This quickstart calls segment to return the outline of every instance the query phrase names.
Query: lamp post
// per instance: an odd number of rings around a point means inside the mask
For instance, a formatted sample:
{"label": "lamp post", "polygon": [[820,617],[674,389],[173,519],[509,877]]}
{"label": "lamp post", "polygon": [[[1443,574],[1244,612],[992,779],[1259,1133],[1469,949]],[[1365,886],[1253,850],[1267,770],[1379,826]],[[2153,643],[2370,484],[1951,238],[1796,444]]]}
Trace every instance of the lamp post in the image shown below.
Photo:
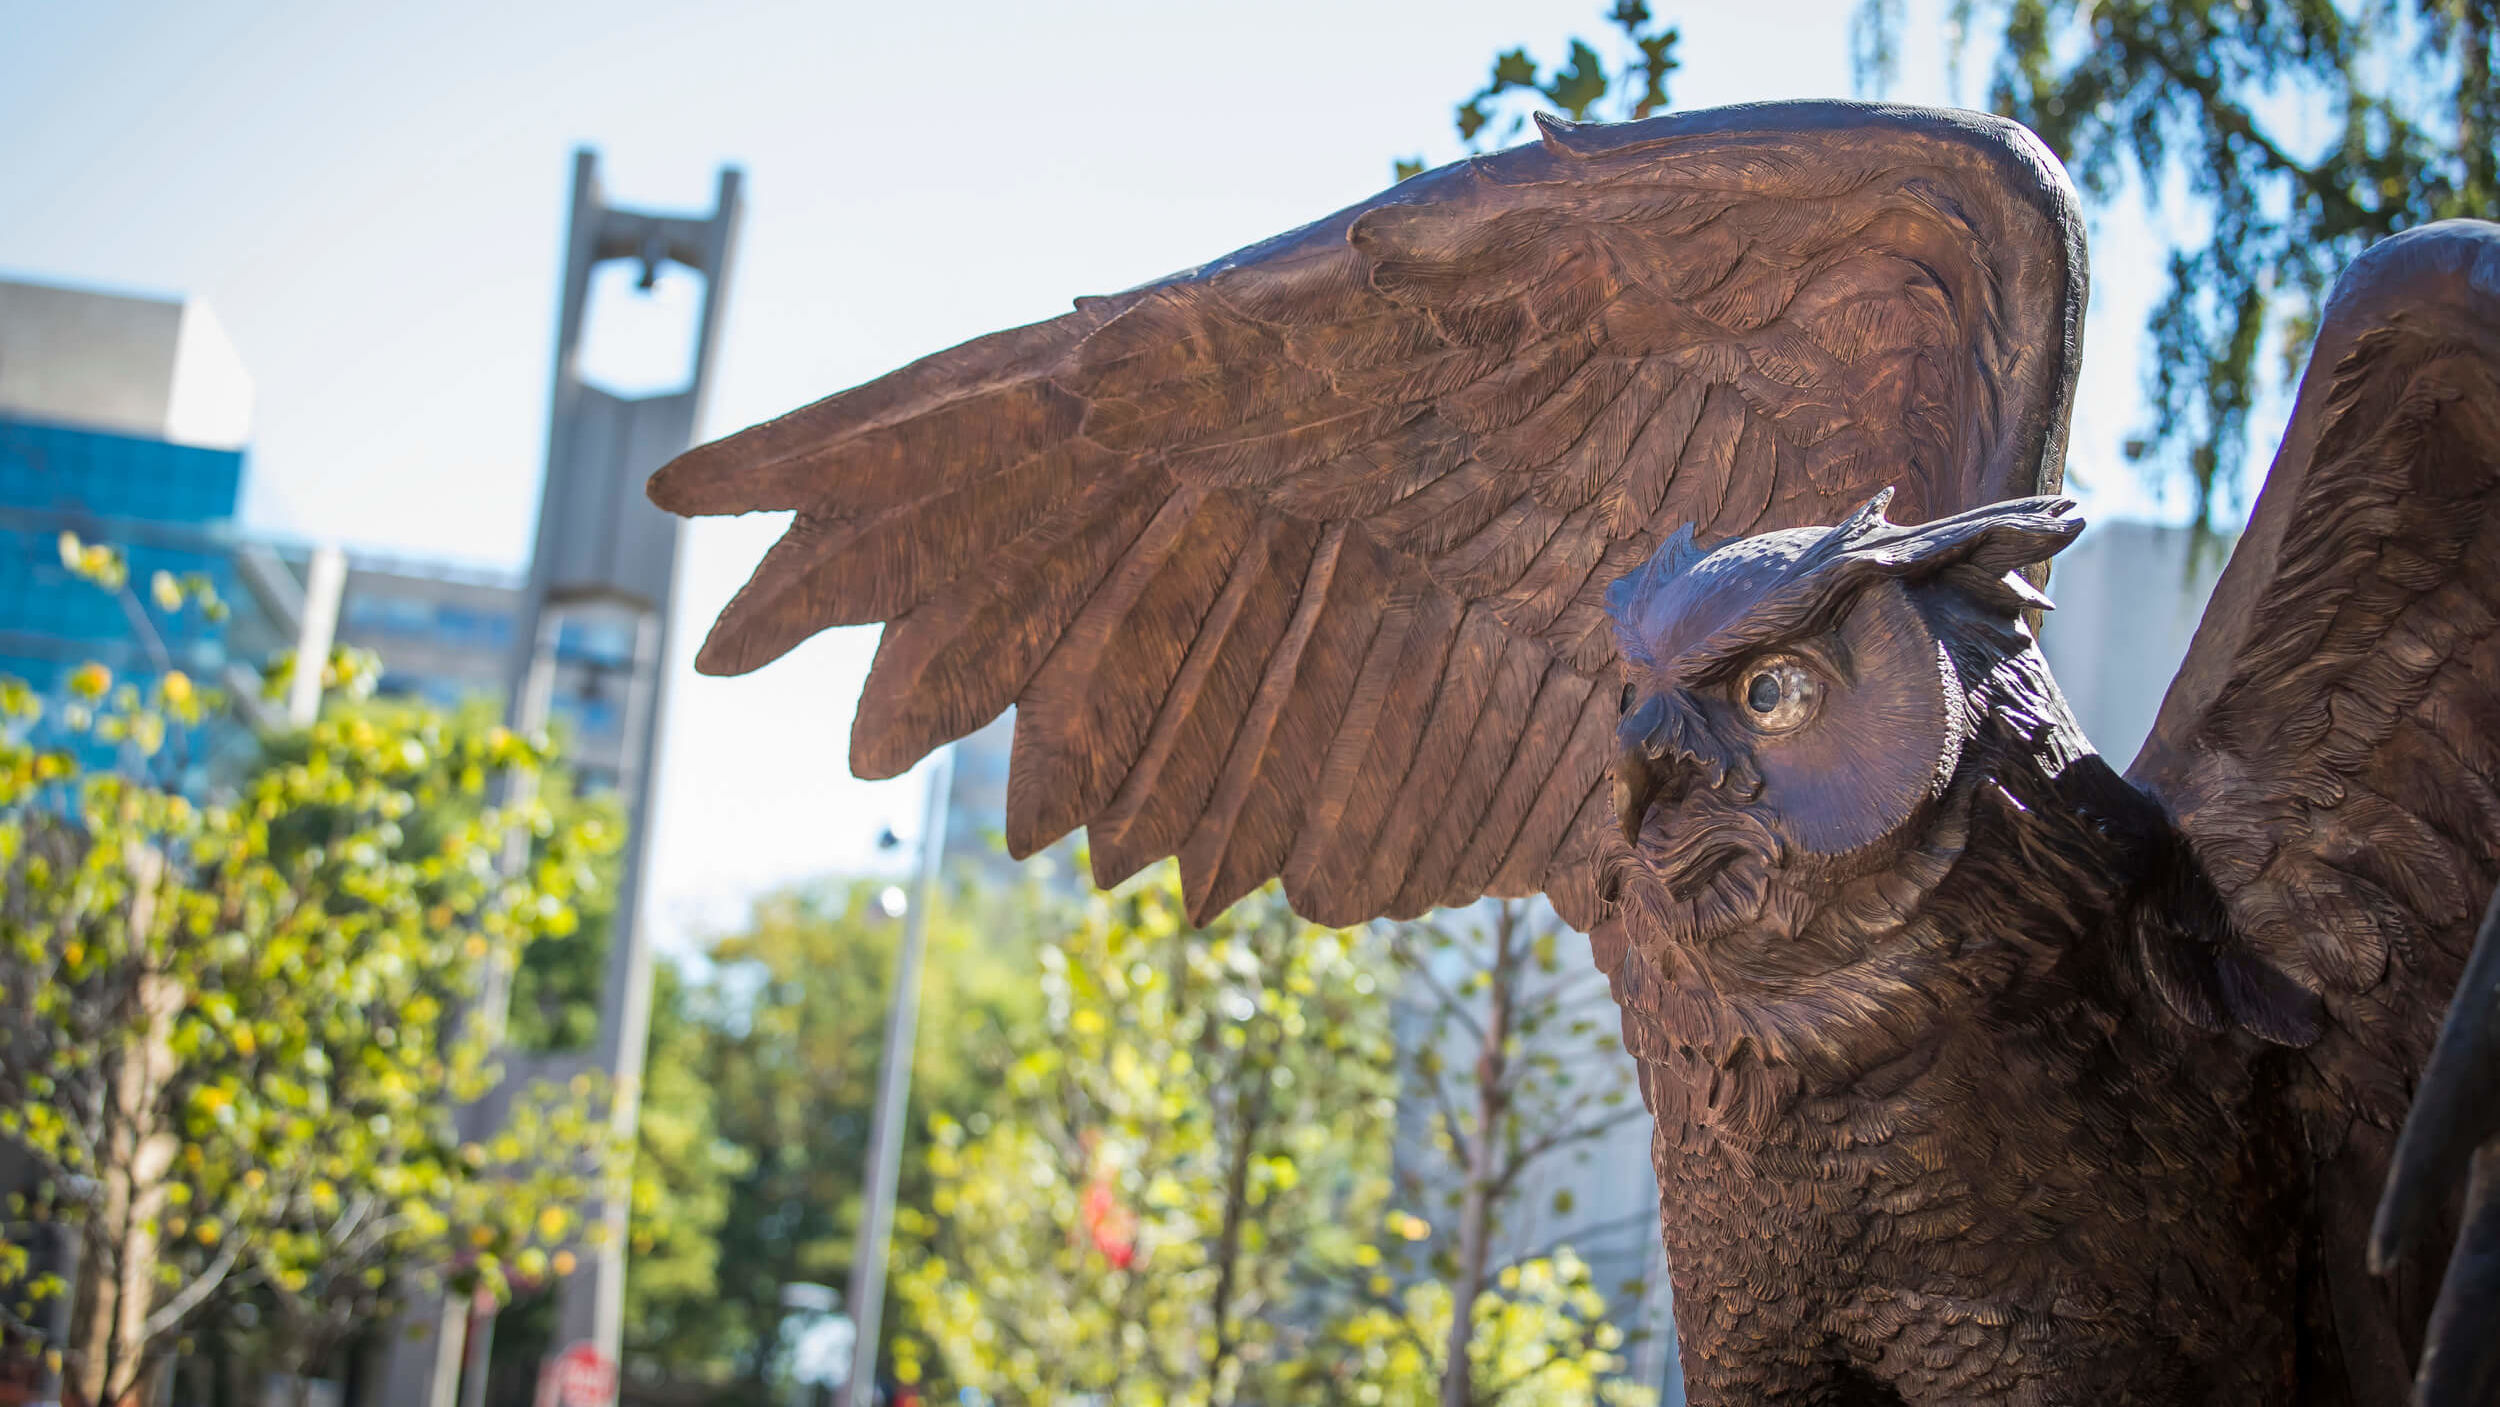
{"label": "lamp post", "polygon": [[864,1201],[850,1275],[848,1301],[857,1330],[850,1373],[843,1386],[839,1407],[873,1407],[882,1307],[895,1198],[911,1078],[927,927],[944,852],[952,747],[940,750],[931,762],[914,889],[908,902],[880,1063],[880,1079],[873,1113]]}

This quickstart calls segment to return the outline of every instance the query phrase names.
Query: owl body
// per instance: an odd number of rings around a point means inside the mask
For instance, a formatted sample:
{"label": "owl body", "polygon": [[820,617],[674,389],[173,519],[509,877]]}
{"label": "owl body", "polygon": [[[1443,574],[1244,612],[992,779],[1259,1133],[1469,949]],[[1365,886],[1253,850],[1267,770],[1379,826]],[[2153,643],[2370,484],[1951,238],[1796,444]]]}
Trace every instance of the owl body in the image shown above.
{"label": "owl body", "polygon": [[[1671,578],[1637,582],[1617,607],[1633,669],[1622,731],[1627,853],[1616,874],[1617,917],[1597,935],[1657,1125],[1654,1149],[1689,1392],[1697,1405],[1771,1400],[1846,1403],[2283,1403],[2297,1400],[2301,1267],[2281,1227],[2302,1190],[2279,1049],[2179,1017],[2157,974],[2201,959],[2228,920],[2167,816],[2089,750],[2022,619],[2028,589],[1976,543],[1901,542],[1877,510],[1870,522],[1687,559]],[[1932,571],[1851,572],[1847,553],[1884,565],[1926,551]],[[1783,728],[1787,693],[1811,694],[1806,717]]]}
{"label": "owl body", "polygon": [[[2274,1403],[2291,1402],[2299,1283],[2289,1244],[2274,1236],[2299,1168],[2268,1053],[2224,1037],[2175,1030],[2096,955],[2128,941],[2128,918],[2085,893],[2085,926],[2060,932],[2036,913],[2029,951],[1941,920],[1892,935],[1935,959],[1931,965],[1890,964],[1901,994],[1866,1009],[1839,1041],[1777,1044],[1778,1021],[1830,1003],[1762,989],[1726,964],[1679,963],[1630,936],[1616,971],[1656,1128],[1654,1151],[1690,1390],[1695,1404],[1800,1399],[1861,1385],[1872,1403]],[[1930,902],[1949,910],[1987,863],[1969,851]]]}

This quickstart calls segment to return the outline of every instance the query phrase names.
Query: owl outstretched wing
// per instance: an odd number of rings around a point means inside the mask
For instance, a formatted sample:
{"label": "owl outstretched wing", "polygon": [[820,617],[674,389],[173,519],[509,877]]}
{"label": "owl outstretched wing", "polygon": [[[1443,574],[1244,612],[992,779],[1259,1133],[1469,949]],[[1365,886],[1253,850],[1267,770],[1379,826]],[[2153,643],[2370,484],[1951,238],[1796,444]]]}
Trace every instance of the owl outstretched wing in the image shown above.
{"label": "owl outstretched wing", "polygon": [[[2356,262],[2335,290],[2282,449],[2132,776],[2170,808],[2230,906],[2238,939],[2295,982],[2315,1004],[2260,1018],[2301,1048],[2298,1077],[2316,1171],[2316,1262],[2348,1370],[2358,1381],[2402,1383],[2420,1349],[2440,1276],[2437,1251],[2372,1280],[2364,1250],[2398,1139],[2500,871],[2500,225],[2451,220],[2388,240]],[[2454,1103],[2417,1140],[2459,1147],[2427,1193],[2418,1168],[2403,1221],[2438,1222],[2472,1145],[2495,1132],[2488,1106],[2479,1127]],[[2500,1087],[2500,1060],[2477,1071],[2482,1107]],[[2494,1338],[2482,1324],[2471,1346],[2490,1358]]]}
{"label": "owl outstretched wing", "polygon": [[1912,518],[2056,487],[2078,348],[2084,269],[2071,193],[2053,157],[2021,127],[1980,115],[1798,102],[1679,115],[1612,127],[1544,124],[1541,142],[1438,169],[1318,223],[1053,320],[977,340],[680,457],[651,480],[654,502],[686,515],[785,510],[796,517],[712,631],[697,664],[711,674],[752,671],[827,626],[888,621],[852,734],[853,769],[880,778],[1017,705],[1007,834],[1022,855],[1084,824],[1100,883],[1177,853],[1192,915],[1202,920],[1276,874],[1304,914],[1334,923],[1544,889],[1584,927],[1601,911],[1591,850],[1609,835],[1605,779],[1620,680],[1601,593],[1682,523],[1711,539],[1836,519],[1888,483]]}

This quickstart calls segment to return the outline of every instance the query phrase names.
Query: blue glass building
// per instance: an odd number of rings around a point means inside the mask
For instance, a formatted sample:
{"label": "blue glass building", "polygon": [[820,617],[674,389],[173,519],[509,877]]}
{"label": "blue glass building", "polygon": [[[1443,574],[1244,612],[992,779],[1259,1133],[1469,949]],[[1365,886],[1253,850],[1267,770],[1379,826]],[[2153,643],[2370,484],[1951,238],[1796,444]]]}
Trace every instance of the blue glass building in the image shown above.
{"label": "blue glass building", "polygon": [[143,599],[155,572],[205,575],[223,599],[237,597],[228,543],[245,464],[242,451],[199,447],[104,430],[0,416],[0,673],[14,675],[49,693],[66,671],[89,659],[103,662],[119,675],[151,675],[167,663],[213,680],[223,667],[225,627],[192,610],[173,617],[147,611],[148,625],[167,653],[161,661],[124,600],[72,574],[60,558],[59,539],[64,531],[126,551],[132,587]]}
{"label": "blue glass building", "polygon": [[[214,317],[196,300],[112,293],[0,278],[0,669],[50,692],[71,668],[93,659],[123,676],[149,676],[175,666],[211,682],[222,675],[232,626],[204,619],[198,610],[169,614],[145,606],[154,574],[205,575],[222,598],[234,598],[233,526],[244,470],[252,400],[251,381]],[[63,562],[59,543],[64,532],[125,552],[135,601],[79,578]]]}

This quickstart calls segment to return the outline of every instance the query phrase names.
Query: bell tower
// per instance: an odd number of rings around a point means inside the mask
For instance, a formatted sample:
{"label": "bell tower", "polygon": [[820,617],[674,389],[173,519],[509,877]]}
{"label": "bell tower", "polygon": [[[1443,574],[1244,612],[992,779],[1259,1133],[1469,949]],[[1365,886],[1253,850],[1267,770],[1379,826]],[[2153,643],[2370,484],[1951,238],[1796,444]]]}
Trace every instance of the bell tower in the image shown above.
{"label": "bell tower", "polygon": [[[517,729],[544,726],[553,671],[567,664],[568,637],[567,625],[605,620],[609,637],[623,644],[620,746],[610,778],[626,806],[629,824],[592,1061],[614,1092],[615,1133],[630,1147],[636,1123],[651,1002],[650,944],[643,914],[657,750],[666,702],[665,677],[682,521],[650,504],[642,486],[651,473],[692,445],[709,384],[741,207],[741,172],[724,167],[709,214],[651,213],[611,205],[600,184],[595,152],[576,152],[552,389],[547,464],[527,592],[518,626],[509,710]],[[650,291],[664,265],[678,265],[703,279],[688,380],[680,387],[641,397],[625,397],[588,381],[581,364],[594,271],[618,260],[639,264],[639,288]],[[620,1192],[599,1209],[607,1233],[561,1285],[558,1353],[608,1364],[610,1401],[621,1331],[628,1207]]]}
{"label": "bell tower", "polygon": [[[511,1090],[595,1072],[613,1093],[612,1133],[630,1148],[637,1124],[652,992],[650,945],[643,911],[681,522],[649,504],[643,486],[650,473],[691,446],[708,390],[742,204],[740,171],[724,167],[708,214],[646,212],[610,205],[600,182],[596,153],[577,151],[561,286],[546,463],[530,570],[514,622],[505,718],[519,732],[544,728],[559,694],[575,709],[590,705],[568,760],[585,784],[614,787],[628,820],[594,1045],[587,1051],[502,1053],[503,1087],[460,1114],[464,1137],[483,1138],[501,1124]],[[641,291],[680,268],[703,281],[684,383],[649,394],[627,396],[585,375],[585,340],[598,270],[622,261],[638,266]],[[588,1212],[605,1234],[576,1253],[576,1269],[557,1285],[559,1327],[541,1376],[541,1407],[607,1407],[615,1401],[629,1209],[621,1187]],[[495,1321],[456,1301],[421,1314],[393,1344],[380,1398],[383,1407],[482,1405]],[[475,1013],[499,1042],[509,995],[508,975],[481,994]],[[526,863],[525,847],[505,863]]]}

